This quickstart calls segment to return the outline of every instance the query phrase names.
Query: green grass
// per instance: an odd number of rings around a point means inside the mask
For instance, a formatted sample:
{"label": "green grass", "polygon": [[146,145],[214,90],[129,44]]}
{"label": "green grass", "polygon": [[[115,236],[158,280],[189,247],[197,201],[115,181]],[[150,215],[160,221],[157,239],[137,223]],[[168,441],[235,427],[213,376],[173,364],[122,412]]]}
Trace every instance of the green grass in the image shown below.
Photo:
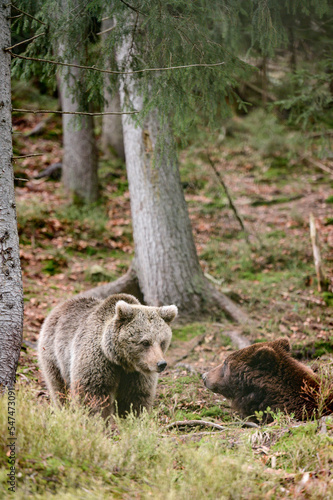
{"label": "green grass", "polygon": [[[319,433],[316,422],[294,427],[290,421],[287,428],[285,421],[261,430],[241,429],[236,422],[221,434],[211,434],[198,440],[192,432],[168,432],[159,420],[156,411],[149,415],[145,412],[139,419],[131,416],[123,420],[117,420],[117,428],[106,428],[101,418],[88,416],[82,408],[69,407],[60,410],[52,408],[46,401],[36,399],[36,393],[27,388],[22,388],[17,392],[16,423],[17,432],[16,455],[17,490],[15,498],[110,498],[149,498],[166,499],[237,498],[242,499],[287,498],[292,497],[293,488],[301,479],[306,470],[319,477],[324,469],[328,471],[333,467],[333,425],[328,423],[326,435]],[[0,497],[9,498],[7,487],[7,411],[6,396],[0,399]],[[327,476],[325,486],[327,499],[333,492],[333,485]],[[319,499],[318,490],[308,491],[306,498]],[[278,469],[274,471],[267,466],[275,455]],[[211,416],[218,417],[218,407],[211,407]],[[266,456],[257,451],[263,444],[266,448]],[[288,474],[292,474],[295,479],[290,481]]]}
{"label": "green grass", "polygon": [[[272,451],[277,452],[277,467],[283,467],[287,472],[291,472],[295,470],[316,470],[321,462],[323,468],[328,467],[329,471],[333,463],[333,440],[331,435],[321,435],[318,432],[318,425],[315,421],[308,424],[293,428],[279,440],[277,444],[273,446]],[[332,422],[330,426],[332,430]]]}

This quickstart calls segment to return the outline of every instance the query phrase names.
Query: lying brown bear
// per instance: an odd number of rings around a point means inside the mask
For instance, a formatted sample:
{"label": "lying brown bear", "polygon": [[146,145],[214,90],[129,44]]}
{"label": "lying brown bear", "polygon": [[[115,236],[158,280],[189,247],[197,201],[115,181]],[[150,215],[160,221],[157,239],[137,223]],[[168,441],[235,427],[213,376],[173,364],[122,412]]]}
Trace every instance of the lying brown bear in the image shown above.
{"label": "lying brown bear", "polygon": [[274,413],[278,410],[293,414],[298,420],[304,420],[314,415],[320,409],[320,414],[328,414],[333,412],[333,388],[325,396],[321,397],[321,387],[319,379],[312,370],[291,357],[289,339],[281,338],[275,341],[255,344],[235,352],[228,356],[224,363],[204,374],[203,379],[207,388],[232,400],[232,407],[239,412],[242,417],[254,416],[256,411],[264,411],[269,407]]}

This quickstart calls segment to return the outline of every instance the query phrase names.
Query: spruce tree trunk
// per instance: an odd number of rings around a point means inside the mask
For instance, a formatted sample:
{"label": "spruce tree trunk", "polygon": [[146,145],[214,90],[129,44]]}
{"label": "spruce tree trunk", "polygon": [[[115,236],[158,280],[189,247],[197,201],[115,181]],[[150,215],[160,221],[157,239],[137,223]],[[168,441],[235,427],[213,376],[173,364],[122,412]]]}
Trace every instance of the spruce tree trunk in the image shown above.
{"label": "spruce tree trunk", "polygon": [[[96,144],[94,133],[94,124],[92,116],[77,116],[69,114],[64,114],[62,119],[63,125],[63,142],[64,150],[63,159],[62,180],[65,187],[70,193],[75,203],[90,203],[98,200],[98,160]],[[63,68],[59,73],[60,93],[62,110],[68,112],[88,111],[88,108],[83,109],[79,106],[79,102],[83,100],[78,94],[73,94],[73,89],[84,86],[84,72],[78,68]],[[70,39],[65,35],[59,46],[59,55],[68,60],[66,56],[75,41]],[[61,5],[63,9],[68,11],[70,7],[68,0],[61,0]],[[84,45],[76,42],[78,49],[84,52],[85,48]],[[79,62],[71,60],[71,64]]]}
{"label": "spruce tree trunk", "polygon": [[22,280],[19,253],[19,242],[17,230],[13,171],[11,163],[12,156],[11,113],[11,77],[10,72],[11,64],[10,55],[3,50],[11,45],[10,19],[10,4],[1,1],[0,8],[0,393],[5,387],[12,388],[15,383],[15,377],[22,341],[23,319],[23,297]]}
{"label": "spruce tree trunk", "polygon": [[[164,131],[164,142],[162,151],[157,144],[157,135],[159,131],[159,122],[158,111],[151,112],[143,128],[135,126],[133,119],[127,117],[123,119],[123,125],[127,173],[129,184],[135,253],[135,267],[142,292],[146,303],[153,305],[158,305],[174,303],[184,311],[197,310],[204,294],[203,285],[204,278],[199,264],[193,239],[191,227],[181,185],[174,141],[169,129]],[[133,94],[129,96],[137,109],[141,104],[141,98]],[[121,97],[124,105],[125,93],[121,91]]]}
{"label": "spruce tree trunk", "polygon": [[[64,149],[63,160],[62,180],[65,187],[71,194],[74,202],[92,203],[98,199],[98,178],[97,171],[98,167],[97,154],[94,132],[93,116],[83,116],[79,119],[70,114],[64,114],[62,118],[63,128],[63,145]],[[80,79],[80,70],[76,68],[71,68],[68,82],[63,72],[59,78],[62,110],[65,111],[75,112],[80,111],[76,98],[70,93],[70,89],[74,84],[75,79]]]}
{"label": "spruce tree trunk", "polygon": [[[101,145],[103,153],[106,157],[110,157],[110,150],[115,152],[118,157],[124,160],[125,156],[123,135],[121,115],[103,115]],[[106,83],[105,82],[104,93],[104,97],[107,103],[104,107],[104,112],[121,112],[120,101],[120,97],[118,91],[113,95],[110,94]]]}
{"label": "spruce tree trunk", "polygon": [[[101,145],[103,153],[106,157],[110,156],[110,149],[114,151],[118,157],[125,159],[122,123],[122,119],[121,115],[103,115]],[[116,89],[111,93],[109,89],[110,84],[108,75],[105,75],[104,80],[104,97],[106,101],[104,108],[104,112],[121,112],[119,91]],[[113,24],[112,19],[106,19],[102,21],[101,30],[104,31],[112,28]],[[113,35],[108,32],[102,35],[103,44],[108,37]]]}

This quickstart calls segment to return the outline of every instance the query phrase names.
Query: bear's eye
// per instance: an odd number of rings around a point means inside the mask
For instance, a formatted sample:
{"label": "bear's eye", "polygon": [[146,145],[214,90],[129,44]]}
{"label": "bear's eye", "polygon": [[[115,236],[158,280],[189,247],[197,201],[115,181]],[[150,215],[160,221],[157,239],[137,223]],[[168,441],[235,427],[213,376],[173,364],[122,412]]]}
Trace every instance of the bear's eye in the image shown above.
{"label": "bear's eye", "polygon": [[162,341],[160,345],[161,345],[161,349],[164,350],[166,346],[166,342],[164,341]]}
{"label": "bear's eye", "polygon": [[141,345],[145,346],[143,347],[148,347],[150,346],[150,342],[147,340],[143,340],[141,343]]}

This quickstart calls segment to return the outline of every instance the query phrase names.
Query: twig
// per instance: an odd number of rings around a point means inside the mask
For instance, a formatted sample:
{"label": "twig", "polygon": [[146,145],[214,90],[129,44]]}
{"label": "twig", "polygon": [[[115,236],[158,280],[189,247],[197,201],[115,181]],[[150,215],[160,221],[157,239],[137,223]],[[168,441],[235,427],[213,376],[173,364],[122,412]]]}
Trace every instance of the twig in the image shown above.
{"label": "twig", "polygon": [[28,154],[30,155],[17,156],[13,156],[12,159],[14,160],[18,159],[22,159],[30,157],[34,157],[43,156],[43,154]]}
{"label": "twig", "polygon": [[213,63],[201,63],[169,67],[153,68],[147,68],[139,70],[129,71],[121,72],[123,71],[104,70],[106,69],[97,68],[94,66],[88,66],[80,65],[72,63],[67,63],[40,58],[36,58],[15,54],[9,50],[8,51],[12,57],[21,59],[25,60],[29,60],[38,62],[42,62],[68,67],[72,67],[80,69],[92,70],[95,71],[110,74],[126,75],[130,75],[142,73],[146,72],[163,71],[181,69],[189,68],[194,67],[206,67],[208,68],[213,67],[220,66],[225,64],[225,62]]}
{"label": "twig", "polygon": [[32,16],[26,12],[20,9],[13,4],[10,4],[13,8],[19,12],[20,12],[25,15],[40,23],[44,25],[48,25],[47,24],[36,18]]}
{"label": "twig", "polygon": [[146,17],[147,15],[137,9],[129,4],[124,0],[120,0],[122,3],[135,12],[140,14]]}
{"label": "twig", "polygon": [[301,296],[300,295],[300,299],[306,302],[312,303],[317,305],[326,306],[326,304],[324,300],[320,298],[311,297]]}
{"label": "twig", "polygon": [[326,135],[333,135],[333,129],[330,129],[322,131],[308,133],[305,135],[310,138],[315,138],[320,137]]}
{"label": "twig", "polygon": [[333,175],[333,170],[332,170],[321,162],[318,162],[320,161],[314,159],[307,156],[304,156],[303,159],[307,161],[311,164],[330,174],[332,177]]}
{"label": "twig", "polygon": [[264,90],[257,86],[249,82],[245,81],[241,82],[246,86],[258,93],[264,96],[269,100],[273,102],[276,100],[275,96],[271,95],[273,94],[268,93]]}
{"label": "twig", "polygon": [[14,180],[22,181],[27,182],[31,179],[20,178],[14,177]]}
{"label": "twig", "polygon": [[229,202],[230,207],[233,211],[240,225],[243,232],[244,232],[247,243],[249,243],[249,234],[244,225],[244,224],[243,220],[241,216],[238,212],[236,207],[232,199],[229,191],[220,173],[217,169],[215,163],[212,159],[208,153],[207,157],[210,164],[217,177],[225,192]]}
{"label": "twig", "polygon": [[208,273],[204,273],[204,276],[213,283],[219,286],[221,286],[225,280],[223,278],[221,279],[217,279],[213,277],[213,276]]}
{"label": "twig", "polygon": [[258,428],[261,427],[257,424],[253,422],[247,421],[246,421],[242,423],[242,427],[254,428]]}
{"label": "twig", "polygon": [[139,113],[138,111],[126,112],[99,112],[95,113],[87,112],[62,111],[44,110],[35,110],[23,109],[13,108],[12,111],[15,112],[21,112],[37,114],[44,113],[66,114],[75,115],[99,116],[102,115],[112,115],[135,114]]}
{"label": "twig", "polygon": [[17,43],[18,44],[13,45],[13,46],[2,49],[5,51],[11,51],[9,50],[13,49],[22,44],[27,43],[41,36],[45,35],[45,33],[44,32],[30,38]]}
{"label": "twig", "polygon": [[[182,434],[178,434],[179,437],[187,439],[190,439],[194,437],[203,436],[217,436],[221,435],[223,431],[205,431],[201,432],[197,432]],[[161,436],[165,438],[170,438],[170,434],[162,434]]]}
{"label": "twig", "polygon": [[107,29],[97,33],[97,35],[101,35],[109,32],[116,28],[116,25],[113,26]]}
{"label": "twig", "polygon": [[164,428],[169,429],[170,429],[174,427],[190,426],[199,426],[197,425],[215,428],[221,431],[226,429],[226,428],[216,423],[202,420],[185,420],[183,421],[176,421],[169,424]]}

